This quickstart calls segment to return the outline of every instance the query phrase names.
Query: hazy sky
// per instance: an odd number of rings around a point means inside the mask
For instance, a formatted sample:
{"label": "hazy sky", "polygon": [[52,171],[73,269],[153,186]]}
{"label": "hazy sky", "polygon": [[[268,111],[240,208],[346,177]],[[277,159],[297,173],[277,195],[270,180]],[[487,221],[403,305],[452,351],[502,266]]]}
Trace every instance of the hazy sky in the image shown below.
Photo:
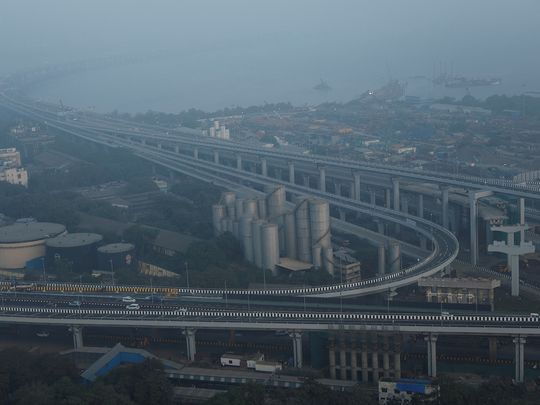
{"label": "hazy sky", "polygon": [[470,75],[521,76],[530,81],[540,70],[540,55],[538,43],[540,36],[540,0],[266,0],[0,0],[0,74],[17,68],[113,54],[145,53],[154,49],[170,51],[192,64],[201,53],[214,52],[220,56],[215,69],[229,70],[237,76],[249,76],[258,70],[267,78],[283,77],[288,73],[333,81],[356,72],[359,76],[374,77],[379,81],[390,76],[399,77],[422,74],[431,76],[434,64],[446,63],[459,73]]}

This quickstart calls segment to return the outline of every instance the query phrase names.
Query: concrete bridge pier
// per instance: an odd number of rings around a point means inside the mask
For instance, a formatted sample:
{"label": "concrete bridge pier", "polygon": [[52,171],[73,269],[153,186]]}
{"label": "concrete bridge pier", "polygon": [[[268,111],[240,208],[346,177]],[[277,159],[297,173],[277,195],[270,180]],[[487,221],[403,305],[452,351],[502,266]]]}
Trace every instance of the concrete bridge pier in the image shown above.
{"label": "concrete bridge pier", "polygon": [[75,349],[78,349],[83,347],[84,346],[83,335],[83,330],[82,326],[74,325],[69,328],[72,333],[73,337],[73,344]]}
{"label": "concrete bridge pier", "polygon": [[265,158],[261,158],[260,160],[261,170],[261,175],[266,177],[268,176],[267,167],[267,161]]}
{"label": "concrete bridge pier", "polygon": [[339,219],[343,221],[346,221],[346,213],[345,209],[340,208],[338,209],[339,215]]}
{"label": "concrete bridge pier", "polygon": [[388,259],[389,263],[390,271],[392,273],[398,273],[401,269],[401,254],[399,241],[395,240],[392,240],[389,245],[388,253],[389,257]]}
{"label": "concrete bridge pier", "polygon": [[391,209],[391,190],[387,188],[385,190],[385,208]]}
{"label": "concrete bridge pier", "polygon": [[515,366],[515,383],[524,383],[524,346],[526,342],[526,338],[523,336],[516,336],[512,339],[515,346],[515,356],[514,360]]}
{"label": "concrete bridge pier", "polygon": [[385,225],[383,221],[381,220],[375,219],[375,221],[377,225],[377,232],[380,234],[384,235],[385,233]]}
{"label": "concrete bridge pier", "polygon": [[393,194],[393,209],[397,211],[401,210],[400,209],[400,190],[399,179],[395,178],[392,178]]}
{"label": "concrete bridge pier", "polygon": [[336,368],[335,347],[335,340],[332,336],[329,339],[329,367],[330,379],[336,379]]}
{"label": "concrete bridge pier", "polygon": [[236,169],[238,170],[242,170],[242,156],[239,154],[237,154],[236,157]]}
{"label": "concrete bridge pier", "polygon": [[442,210],[442,226],[446,229],[450,228],[449,227],[449,202],[448,198],[449,194],[448,187],[446,186],[441,186],[440,188],[441,192]]}
{"label": "concrete bridge pier", "polygon": [[295,167],[293,162],[291,161],[288,162],[289,179],[289,183],[294,184],[295,184]]}
{"label": "concrete bridge pier", "polygon": [[336,181],[334,182],[334,186],[335,194],[338,196],[342,196],[342,184]]}
{"label": "concrete bridge pier", "polygon": [[213,159],[215,164],[219,164],[219,152],[216,150],[213,151],[213,156],[214,158]]}
{"label": "concrete bridge pier", "polygon": [[180,153],[180,147],[179,145],[175,145],[174,148],[175,153],[178,154]]}
{"label": "concrete bridge pier", "polygon": [[302,178],[303,180],[303,186],[309,188],[310,186],[310,176],[307,174],[303,174]]}
{"label": "concrete bridge pier", "polygon": [[319,172],[319,187],[320,191],[325,192],[326,192],[326,170],[325,166],[321,165],[318,166]]}
{"label": "concrete bridge pier", "polygon": [[498,347],[497,341],[497,337],[493,336],[488,337],[489,353],[489,360],[490,362],[495,363],[497,359],[497,345]]}
{"label": "concrete bridge pier", "polygon": [[370,198],[370,204],[372,205],[376,205],[376,197],[375,190],[371,189],[369,190]]}
{"label": "concrete bridge pier", "polygon": [[353,187],[354,193],[351,194],[355,195],[350,197],[353,198],[358,201],[362,200],[361,199],[360,180],[360,173],[356,171],[354,172],[353,173]]}
{"label": "concrete bridge pier", "polygon": [[193,155],[194,159],[197,159],[198,161],[199,157],[199,151],[197,147],[195,147],[193,151]]}
{"label": "concrete bridge pier", "polygon": [[424,218],[424,198],[423,194],[418,194],[418,207],[417,216],[421,218]]}
{"label": "concrete bridge pier", "polygon": [[196,350],[196,341],[195,339],[196,329],[190,328],[186,328],[182,333],[185,335],[186,339],[186,356],[190,362],[195,360]]}
{"label": "concrete bridge pier", "polygon": [[386,256],[385,258],[386,254],[385,246],[382,242],[378,247],[378,275],[381,276],[385,274],[386,270]]}
{"label": "concrete bridge pier", "polygon": [[303,356],[302,337],[302,333],[297,331],[289,332],[289,336],[293,339],[293,362],[295,368],[303,368]]}
{"label": "concrete bridge pier", "polygon": [[409,209],[408,198],[406,197],[404,197],[401,202],[401,211],[407,214],[409,213]]}
{"label": "concrete bridge pier", "polygon": [[339,354],[340,366],[340,379],[343,380],[347,380],[347,346],[345,341],[345,337],[342,335],[340,338],[340,350]]}
{"label": "concrete bridge pier", "polygon": [[430,333],[429,335],[425,336],[424,340],[427,342],[427,352],[428,372],[428,376],[433,378],[437,376],[437,369],[436,356],[437,358],[436,349],[436,344],[438,336]]}

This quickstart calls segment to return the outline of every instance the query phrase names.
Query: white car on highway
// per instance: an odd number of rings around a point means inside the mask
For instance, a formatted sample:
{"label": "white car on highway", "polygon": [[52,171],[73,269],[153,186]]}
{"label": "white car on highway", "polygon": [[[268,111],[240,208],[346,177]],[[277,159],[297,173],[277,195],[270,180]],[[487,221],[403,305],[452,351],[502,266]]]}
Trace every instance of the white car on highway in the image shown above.
{"label": "white car on highway", "polygon": [[140,305],[136,303],[132,303],[128,305],[127,304],[126,309],[131,310],[138,310],[140,309]]}
{"label": "white car on highway", "polygon": [[126,297],[122,297],[122,302],[127,303],[135,303],[136,301],[136,299],[130,296],[124,296]]}

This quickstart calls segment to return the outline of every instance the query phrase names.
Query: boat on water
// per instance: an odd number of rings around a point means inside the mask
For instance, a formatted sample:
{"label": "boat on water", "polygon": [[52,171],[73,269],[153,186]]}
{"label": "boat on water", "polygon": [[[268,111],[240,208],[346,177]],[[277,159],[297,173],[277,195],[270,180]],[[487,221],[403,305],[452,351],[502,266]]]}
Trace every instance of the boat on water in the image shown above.
{"label": "boat on water", "polygon": [[499,78],[470,78],[463,76],[458,76],[450,75],[443,73],[433,79],[433,84],[443,86],[447,88],[465,88],[474,87],[491,86],[500,85],[503,79]]}

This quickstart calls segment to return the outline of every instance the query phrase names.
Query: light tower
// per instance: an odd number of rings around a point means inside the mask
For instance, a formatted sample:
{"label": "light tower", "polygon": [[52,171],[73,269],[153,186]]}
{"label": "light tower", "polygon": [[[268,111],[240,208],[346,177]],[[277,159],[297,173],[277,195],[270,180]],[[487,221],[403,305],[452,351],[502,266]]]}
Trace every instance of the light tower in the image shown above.
{"label": "light tower", "polygon": [[522,238],[519,245],[515,245],[515,235],[518,231],[522,236],[527,228],[529,226],[522,224],[518,225],[502,226],[495,226],[491,227],[491,231],[501,232],[507,234],[506,241],[494,241],[494,243],[488,246],[488,252],[497,252],[507,254],[507,263],[508,267],[511,272],[511,292],[512,296],[519,296],[519,256],[522,255],[535,252],[535,248],[532,242],[525,242]]}

